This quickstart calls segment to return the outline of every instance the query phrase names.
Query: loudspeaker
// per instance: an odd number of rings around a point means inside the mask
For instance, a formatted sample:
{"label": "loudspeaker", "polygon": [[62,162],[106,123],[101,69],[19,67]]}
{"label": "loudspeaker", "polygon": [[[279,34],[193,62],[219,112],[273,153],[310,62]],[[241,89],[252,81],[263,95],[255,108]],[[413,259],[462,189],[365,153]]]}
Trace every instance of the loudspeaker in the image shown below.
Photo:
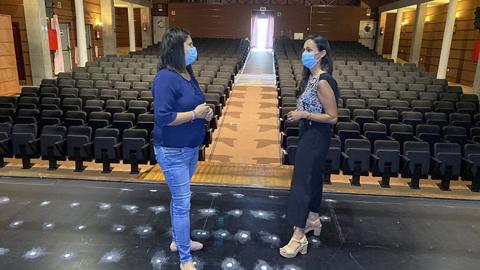
{"label": "loudspeaker", "polygon": [[477,7],[475,10],[475,16],[474,25],[475,29],[480,30],[480,7]]}

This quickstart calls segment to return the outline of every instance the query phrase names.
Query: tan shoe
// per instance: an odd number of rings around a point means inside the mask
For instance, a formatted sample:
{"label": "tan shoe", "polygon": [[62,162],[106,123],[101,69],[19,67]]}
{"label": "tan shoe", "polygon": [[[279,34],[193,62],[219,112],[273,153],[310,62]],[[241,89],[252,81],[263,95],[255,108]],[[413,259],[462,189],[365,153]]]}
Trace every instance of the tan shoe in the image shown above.
{"label": "tan shoe", "polygon": [[308,232],[313,231],[315,236],[320,236],[322,228],[322,224],[320,218],[319,218],[315,220],[307,219],[305,230],[305,234],[310,233]]}
{"label": "tan shoe", "polygon": [[191,261],[184,263],[180,264],[180,269],[183,270],[196,270],[196,269],[192,261]]}
{"label": "tan shoe", "polygon": [[280,255],[286,258],[293,258],[297,256],[299,252],[303,255],[307,254],[308,250],[308,241],[305,235],[303,238],[299,240],[295,239],[292,237],[288,244],[280,249]]}
{"label": "tan shoe", "polygon": [[[191,240],[190,245],[190,250],[193,251],[198,251],[203,249],[203,244],[199,242]],[[177,245],[175,241],[172,241],[170,248],[171,252],[177,252],[178,250],[178,249]]]}

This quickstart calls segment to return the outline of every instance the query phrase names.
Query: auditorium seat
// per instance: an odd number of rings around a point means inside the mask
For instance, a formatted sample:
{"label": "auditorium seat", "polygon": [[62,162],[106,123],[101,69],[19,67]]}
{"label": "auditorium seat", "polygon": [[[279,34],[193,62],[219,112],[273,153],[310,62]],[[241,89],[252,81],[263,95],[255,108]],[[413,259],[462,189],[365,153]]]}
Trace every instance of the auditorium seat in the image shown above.
{"label": "auditorium seat", "polygon": [[397,141],[389,140],[376,140],[374,143],[374,147],[372,157],[372,176],[382,176],[381,185],[383,187],[390,187],[390,177],[395,177],[398,175],[400,168],[400,146]]}
{"label": "auditorium seat", "polygon": [[40,142],[41,156],[43,160],[49,160],[49,170],[55,170],[59,167],[57,161],[61,160],[62,161],[66,160],[66,154],[65,150],[66,140],[67,128],[63,126],[44,126],[41,133],[40,138]]}
{"label": "auditorium seat", "polygon": [[337,138],[330,138],[330,142],[329,149],[327,155],[325,159],[324,174],[324,183],[327,184],[331,183],[331,174],[334,173],[339,173],[341,168],[341,141]]}
{"label": "auditorium seat", "polygon": [[352,175],[351,184],[355,186],[360,186],[360,175],[368,176],[370,169],[370,143],[368,140],[360,139],[346,139],[344,145],[344,149],[346,149],[342,152],[343,164],[343,173],[346,175]]}
{"label": "auditorium seat", "polygon": [[0,123],[0,168],[3,168],[5,165],[4,158],[9,158],[13,156],[13,153],[11,145],[11,131],[12,127],[11,123]]}
{"label": "auditorium seat", "polygon": [[102,163],[103,165],[102,173],[110,173],[113,169],[110,167],[111,163],[118,163],[121,158],[121,154],[122,144],[119,137],[119,130],[115,128],[100,128],[95,131],[95,136],[93,140],[94,150],[94,157],[96,163]]}
{"label": "auditorium seat", "polygon": [[470,190],[474,192],[480,192],[480,144],[466,144],[464,147],[464,154],[462,162],[462,180],[468,180],[473,181],[471,185]]}
{"label": "auditorium seat", "polygon": [[29,124],[15,124],[12,129],[11,136],[12,148],[14,157],[22,159],[22,168],[27,169],[31,168],[31,164],[30,160],[33,158],[40,158],[39,140],[37,137],[38,128],[36,124],[33,123]]}
{"label": "auditorium seat", "polygon": [[139,174],[138,164],[147,164],[150,158],[149,150],[150,146],[148,139],[148,134],[147,130],[143,129],[128,129],[123,132],[122,148],[123,164],[131,164],[130,174]]}
{"label": "auditorium seat", "polygon": [[450,181],[459,177],[461,172],[461,167],[462,155],[461,150],[459,145],[455,143],[436,143],[434,146],[434,153],[432,161],[433,161],[432,179],[441,179],[440,189],[445,190],[450,190]]}

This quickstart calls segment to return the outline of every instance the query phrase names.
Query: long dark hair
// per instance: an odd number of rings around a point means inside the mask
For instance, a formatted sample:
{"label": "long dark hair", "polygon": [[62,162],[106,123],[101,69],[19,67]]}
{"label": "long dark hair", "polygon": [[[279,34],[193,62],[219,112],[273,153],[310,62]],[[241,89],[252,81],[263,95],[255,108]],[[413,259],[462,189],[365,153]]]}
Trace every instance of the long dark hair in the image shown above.
{"label": "long dark hair", "polygon": [[[313,40],[316,45],[318,50],[321,51],[325,50],[326,51],[326,55],[322,58],[320,65],[323,71],[327,72],[330,74],[334,73],[333,72],[333,61],[331,57],[331,48],[329,43],[327,39],[319,35],[311,35],[313,36],[308,36],[306,40]],[[311,74],[311,70],[305,67],[304,66],[303,74],[303,78],[300,84],[299,88],[299,92],[302,93],[305,89]]]}
{"label": "long dark hair", "polygon": [[162,38],[160,49],[160,69],[166,68],[172,70],[179,72],[189,71],[191,68],[191,66],[186,67],[185,58],[184,43],[190,35],[190,33],[180,28],[169,28],[164,34]]}

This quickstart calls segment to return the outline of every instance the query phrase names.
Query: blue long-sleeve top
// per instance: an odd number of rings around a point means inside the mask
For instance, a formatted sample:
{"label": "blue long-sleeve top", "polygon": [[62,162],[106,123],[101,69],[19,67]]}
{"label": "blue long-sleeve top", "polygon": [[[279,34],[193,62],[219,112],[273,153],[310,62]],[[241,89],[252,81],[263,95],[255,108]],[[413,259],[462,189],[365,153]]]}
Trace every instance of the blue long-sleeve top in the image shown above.
{"label": "blue long-sleeve top", "polygon": [[196,147],[202,144],[205,136],[205,127],[206,121],[203,119],[199,119],[175,126],[168,126],[176,119],[177,113],[193,111],[199,105],[205,103],[205,97],[199,86],[194,76],[190,72],[191,80],[187,80],[175,71],[164,68],[157,73],[152,85],[152,94],[154,98],[154,145],[168,147]]}

